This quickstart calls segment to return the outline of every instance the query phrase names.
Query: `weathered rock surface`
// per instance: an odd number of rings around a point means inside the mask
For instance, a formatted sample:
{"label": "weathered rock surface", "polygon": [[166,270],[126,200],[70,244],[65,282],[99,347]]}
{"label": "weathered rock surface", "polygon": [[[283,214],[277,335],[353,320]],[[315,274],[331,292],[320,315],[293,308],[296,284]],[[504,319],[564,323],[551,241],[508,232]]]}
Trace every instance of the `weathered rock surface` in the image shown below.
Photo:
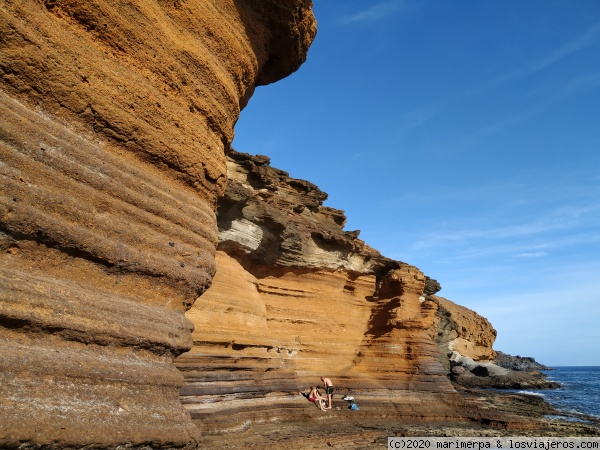
{"label": "weathered rock surface", "polygon": [[498,351],[494,363],[502,367],[516,371],[530,371],[551,370],[551,368],[539,363],[532,357],[527,357],[515,356],[511,355]]}
{"label": "weathered rock surface", "polygon": [[199,435],[177,397],[183,378],[170,361],[190,347],[192,323],[182,314],[210,284],[215,270],[214,254],[217,241],[217,226],[214,208],[226,185],[225,155],[233,137],[233,126],[257,84],[271,83],[299,68],[316,31],[310,0],[139,1],[5,0],[0,6],[0,418],[0,444],[1,448],[45,446],[49,448],[139,446],[178,448],[193,446]]}
{"label": "weathered rock surface", "polygon": [[455,352],[478,361],[492,361],[496,356],[493,346],[497,333],[488,320],[475,312],[438,296],[432,296],[431,300],[439,306],[436,316],[438,330],[436,340],[442,354],[447,357],[442,360],[446,368],[450,370],[450,355]]}
{"label": "weathered rock surface", "polygon": [[229,183],[225,195],[218,207],[219,237],[219,248],[236,257],[246,267],[255,273],[262,266],[269,270],[274,267],[282,268],[319,269],[334,270],[341,269],[359,274],[380,272],[399,266],[397,262],[387,259],[358,239],[359,231],[347,232],[342,230],[346,220],[343,211],[323,206],[328,195],[309,182],[290,178],[288,173],[270,166],[268,157],[231,152],[227,161]]}
{"label": "weathered rock surface", "polygon": [[[600,424],[599,420],[573,421],[552,421],[542,418],[548,414],[557,414],[555,410],[538,396],[518,394],[504,394],[489,390],[463,391],[461,395],[468,409],[465,415],[472,417],[467,421],[450,420],[443,418],[428,420],[410,418],[410,405],[397,405],[386,399],[364,397],[360,399],[360,411],[351,411],[346,408],[323,413],[314,408],[308,409],[303,405],[296,409],[297,420],[270,421],[271,414],[275,414],[277,420],[283,414],[279,411],[280,403],[273,402],[274,410],[260,410],[255,421],[244,428],[227,434],[206,434],[203,442],[204,448],[233,449],[256,448],[295,449],[299,450],[332,448],[341,449],[347,448],[376,449],[386,448],[388,436],[420,437],[425,436],[467,437],[480,436],[494,437],[499,436],[600,436],[600,429],[592,423]],[[300,416],[297,409],[305,409]]]}
{"label": "weathered rock surface", "polygon": [[[233,431],[249,438],[245,431],[266,422],[297,430],[300,422],[320,417],[331,425],[357,423],[340,396],[350,393],[361,406],[361,419],[369,423],[391,416],[397,421],[462,421],[506,427],[524,428],[523,418],[473,407],[451,383],[452,353],[463,352],[462,361],[494,368],[489,374],[510,372],[491,363],[497,354],[491,349],[497,333],[483,316],[435,295],[441,286],[415,267],[384,257],[358,238],[358,232],[344,232],[344,212],[323,206],[326,194],[307,181],[292,179],[286,172],[270,167],[268,157],[231,152],[227,162],[229,183],[217,211],[219,230],[216,274],[212,286],[186,314],[195,325],[193,350],[179,357],[176,362],[186,379],[181,398],[207,440]],[[324,415],[297,393],[318,383],[323,374],[333,379],[336,387],[334,410]]]}
{"label": "weathered rock surface", "polygon": [[450,358],[451,370],[451,376],[454,382],[464,387],[471,388],[519,389],[553,389],[561,387],[560,383],[548,380],[544,374],[538,371],[516,371],[502,367],[490,361],[475,361],[471,358],[461,355],[457,352],[453,352]]}
{"label": "weathered rock surface", "polygon": [[[444,298],[434,295],[429,298],[438,304],[437,319],[437,332],[436,341],[443,356],[442,361],[445,368],[449,370],[451,378],[454,382],[463,387],[473,388],[520,389],[551,389],[560,387],[559,383],[547,380],[545,375],[540,372],[540,367],[520,365],[526,371],[516,371],[517,362],[520,357],[509,359],[504,353],[493,351],[493,346],[497,333],[488,320],[473,311],[458,305]],[[498,364],[499,361],[511,361],[515,364]]]}
{"label": "weathered rock surface", "polygon": [[517,357],[498,352],[494,361],[477,361],[454,352],[450,358],[452,378],[456,383],[464,387],[471,388],[521,389],[553,389],[561,387],[560,383],[548,380],[545,374],[539,371],[549,369],[538,363],[532,358]]}

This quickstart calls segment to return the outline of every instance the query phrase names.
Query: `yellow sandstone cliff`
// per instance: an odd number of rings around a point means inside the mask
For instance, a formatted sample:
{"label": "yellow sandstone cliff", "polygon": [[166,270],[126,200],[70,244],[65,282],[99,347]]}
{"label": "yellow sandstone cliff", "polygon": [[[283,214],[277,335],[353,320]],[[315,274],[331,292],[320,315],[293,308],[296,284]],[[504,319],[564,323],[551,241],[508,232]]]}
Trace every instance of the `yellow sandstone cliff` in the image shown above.
{"label": "yellow sandstone cliff", "polygon": [[310,0],[222,0],[218,1],[108,0],[3,0],[0,7],[0,447],[116,447],[120,445],[177,448],[194,446],[199,434],[177,397],[184,378],[170,361],[191,347],[192,324],[182,314],[210,284],[215,270],[216,222],[214,208],[226,185],[225,155],[233,137],[233,127],[256,85],[274,82],[299,68],[316,31]]}
{"label": "yellow sandstone cliff", "polygon": [[359,231],[344,232],[344,212],[323,206],[327,195],[307,181],[290,178],[287,173],[270,166],[268,157],[232,152],[228,158],[228,186],[218,208],[219,239],[216,274],[212,285],[185,315],[195,324],[193,349],[178,358],[176,363],[187,378],[181,398],[204,434],[221,434],[250,427],[265,420],[286,423],[297,421],[306,414],[307,406],[298,392],[318,383],[323,374],[335,380],[338,409],[348,406],[339,398],[349,393],[364,404],[376,404],[369,417],[392,416],[400,420],[424,420],[483,421],[478,412],[467,407],[449,380],[452,350],[478,361],[492,361],[495,331],[486,319],[467,309],[435,295],[441,286],[415,267],[387,258],[358,239]]}

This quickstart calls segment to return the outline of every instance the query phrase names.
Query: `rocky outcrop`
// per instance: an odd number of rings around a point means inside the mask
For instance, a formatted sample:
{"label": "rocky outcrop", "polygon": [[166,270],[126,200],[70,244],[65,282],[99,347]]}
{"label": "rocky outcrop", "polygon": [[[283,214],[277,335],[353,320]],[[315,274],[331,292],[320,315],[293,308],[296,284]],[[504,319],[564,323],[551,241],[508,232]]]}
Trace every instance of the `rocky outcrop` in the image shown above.
{"label": "rocky outcrop", "polygon": [[270,268],[284,268],[342,270],[359,274],[382,272],[399,266],[397,262],[387,259],[358,239],[359,231],[342,231],[346,220],[343,212],[323,205],[328,196],[310,182],[290,178],[288,173],[270,166],[268,157],[232,152],[227,162],[229,184],[218,209],[219,237],[219,249],[235,256],[243,266],[254,272],[260,267]]}
{"label": "rocky outcrop", "polygon": [[216,2],[5,0],[0,8],[0,341],[0,444],[1,448],[46,446],[50,448],[140,446],[179,448],[193,446],[199,435],[177,397],[183,378],[170,361],[191,347],[191,322],[182,314],[211,283],[215,268],[214,255],[218,237],[214,209],[226,186],[226,160],[235,122],[257,84],[270,83],[295,71],[303,61],[316,30],[309,0],[228,0]]}
{"label": "rocky outcrop", "polygon": [[502,367],[490,361],[475,361],[471,358],[461,355],[457,352],[453,352],[450,358],[451,370],[451,376],[454,382],[463,387],[474,388],[515,389],[553,389],[561,387],[560,383],[548,380],[544,374],[538,371],[516,371]]}
{"label": "rocky outcrop", "polygon": [[496,364],[507,369],[525,372],[529,371],[552,370],[551,368],[537,362],[534,358],[530,357],[513,356],[499,351],[494,362]]}
{"label": "rocky outcrop", "polygon": [[443,356],[442,361],[446,368],[450,370],[450,358],[453,352],[471,358],[476,361],[491,361],[496,357],[496,353],[493,349],[493,344],[496,338],[497,333],[488,320],[475,312],[438,296],[430,297],[438,306],[436,317],[437,334],[435,339]]}
{"label": "rocky outcrop", "polygon": [[[463,387],[472,388],[519,389],[551,389],[560,387],[559,383],[547,380],[546,376],[532,366],[520,372],[515,369],[520,358],[509,358],[504,353],[493,351],[493,346],[497,333],[488,320],[477,313],[436,295],[430,297],[438,306],[436,317],[437,334],[435,340],[440,349],[441,362],[448,371],[453,382]],[[516,364],[501,364],[510,361]]]}
{"label": "rocky outcrop", "polygon": [[[291,178],[288,173],[270,166],[269,157],[230,152],[227,162],[229,184],[217,210],[219,233],[216,274],[212,286],[186,314],[195,325],[193,350],[179,357],[176,363],[186,378],[181,398],[205,436],[244,431],[266,421],[281,424],[299,423],[308,414],[322,414],[316,409],[307,414],[307,402],[297,393],[319,382],[320,376],[327,375],[335,381],[338,411],[348,406],[338,398],[350,392],[368,413],[369,420],[391,416],[396,420],[445,421],[509,424],[512,419],[469,406],[450,380],[451,369],[458,365],[457,352],[462,352],[461,364],[470,361],[476,366],[490,366],[489,374],[508,371],[491,363],[496,354],[492,348],[497,333],[484,317],[435,295],[441,285],[411,265],[386,258],[358,238],[359,231],[344,232],[344,212],[322,205],[327,196],[310,182]],[[327,418],[335,423],[351,420],[338,414]]]}

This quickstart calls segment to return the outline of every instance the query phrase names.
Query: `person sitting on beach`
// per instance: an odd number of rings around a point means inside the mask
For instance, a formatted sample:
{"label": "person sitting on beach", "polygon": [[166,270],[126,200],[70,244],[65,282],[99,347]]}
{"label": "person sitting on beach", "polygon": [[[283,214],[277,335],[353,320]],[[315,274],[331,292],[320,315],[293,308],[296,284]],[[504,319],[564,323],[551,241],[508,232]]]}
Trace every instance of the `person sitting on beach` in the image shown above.
{"label": "person sitting on beach", "polygon": [[334,390],[332,381],[328,378],[324,377],[321,377],[321,381],[324,383],[324,387],[327,395],[327,408],[325,409],[331,409],[332,407],[332,395]]}
{"label": "person sitting on beach", "polygon": [[321,396],[319,392],[317,387],[311,387],[311,390],[307,398],[309,401],[314,403],[321,411],[325,411],[326,409],[324,406],[325,402],[325,398]]}

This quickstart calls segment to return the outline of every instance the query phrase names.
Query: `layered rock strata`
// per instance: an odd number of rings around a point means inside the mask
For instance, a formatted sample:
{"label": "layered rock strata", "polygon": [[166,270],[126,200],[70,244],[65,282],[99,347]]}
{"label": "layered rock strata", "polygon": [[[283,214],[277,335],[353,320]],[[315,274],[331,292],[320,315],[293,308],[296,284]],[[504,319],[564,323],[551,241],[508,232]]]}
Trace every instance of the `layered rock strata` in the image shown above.
{"label": "layered rock strata", "polygon": [[5,0],[0,9],[0,331],[0,447],[129,447],[180,448],[194,446],[199,434],[177,397],[183,378],[170,361],[191,347],[192,323],[182,314],[210,284],[215,270],[214,252],[218,237],[214,208],[226,185],[225,155],[233,136],[233,126],[257,84],[270,83],[295,71],[303,61],[316,30],[310,0],[273,1],[239,0],[179,2],[141,1]]}
{"label": "layered rock strata", "polygon": [[[453,382],[463,387],[473,388],[520,389],[552,389],[560,387],[559,383],[547,380],[546,376],[540,372],[542,366],[538,367],[531,365],[518,364],[523,358],[515,358],[493,350],[493,344],[496,338],[496,332],[487,319],[470,310],[441,297],[433,295],[428,297],[438,305],[438,309],[436,313],[437,335],[435,339],[440,349],[442,363],[448,371]],[[526,370],[515,370],[521,368]]]}
{"label": "layered rock strata", "polygon": [[[344,232],[345,217],[342,211],[323,206],[326,195],[311,183],[291,178],[288,173],[271,167],[268,157],[232,152],[227,161],[229,184],[217,210],[219,233],[217,260],[218,269],[212,286],[186,314],[195,325],[193,349],[176,360],[187,381],[182,391],[182,400],[204,434],[239,431],[266,421],[292,423],[319,411],[310,407],[298,392],[318,383],[321,376],[330,376],[336,385],[336,410],[349,406],[338,398],[349,392],[364,406],[372,405],[368,417],[394,416],[397,420],[448,420],[506,424],[510,420],[498,417],[494,411],[481,411],[468,406],[450,382],[450,349],[480,360],[494,358],[492,346],[496,333],[487,320],[473,312],[435,295],[441,286],[415,267],[385,257],[358,239],[359,231]],[[326,420],[348,420],[330,414]]]}
{"label": "layered rock strata", "polygon": [[440,296],[430,296],[431,300],[435,302],[438,306],[436,317],[437,334],[435,340],[445,358],[442,359],[446,368],[450,370],[450,357],[453,352],[469,357],[476,361],[491,361],[495,359],[496,353],[493,349],[493,344],[496,338],[497,333],[488,320],[475,312],[454,303]]}
{"label": "layered rock strata", "polygon": [[[496,333],[487,319],[468,309],[457,305],[439,296],[430,296],[431,300],[439,306],[436,315],[438,332],[435,340],[440,349],[442,363],[447,370],[453,382],[463,387],[472,388],[519,389],[552,389],[560,387],[559,383],[548,380],[544,374],[540,372],[542,366],[538,367],[531,365],[518,364],[523,358],[515,358],[493,350]],[[526,370],[516,370],[517,366]],[[506,362],[513,362],[512,366]]]}

